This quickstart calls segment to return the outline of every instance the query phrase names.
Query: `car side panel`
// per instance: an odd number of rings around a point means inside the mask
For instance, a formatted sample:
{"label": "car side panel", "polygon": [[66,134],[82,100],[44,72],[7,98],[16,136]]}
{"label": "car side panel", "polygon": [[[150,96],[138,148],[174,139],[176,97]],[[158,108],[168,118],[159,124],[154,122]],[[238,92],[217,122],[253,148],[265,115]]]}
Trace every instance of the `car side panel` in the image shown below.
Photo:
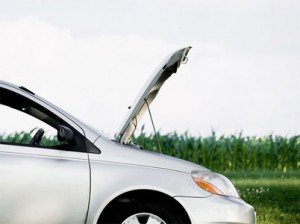
{"label": "car side panel", "polygon": [[88,206],[89,196],[89,167],[86,153],[71,152],[48,149],[43,148],[27,147],[15,145],[0,144],[0,219],[0,223],[26,223],[34,224],[37,223],[85,223]]}
{"label": "car side panel", "polygon": [[196,186],[189,174],[185,173],[155,168],[108,162],[104,161],[94,160],[96,156],[101,157],[101,155],[90,155],[91,170],[91,178],[92,182],[91,191],[91,199],[88,219],[88,223],[96,223],[101,213],[108,204],[115,198],[124,193],[137,190],[148,190],[160,192],[170,196],[170,197],[188,195],[196,195],[206,197],[212,195]]}

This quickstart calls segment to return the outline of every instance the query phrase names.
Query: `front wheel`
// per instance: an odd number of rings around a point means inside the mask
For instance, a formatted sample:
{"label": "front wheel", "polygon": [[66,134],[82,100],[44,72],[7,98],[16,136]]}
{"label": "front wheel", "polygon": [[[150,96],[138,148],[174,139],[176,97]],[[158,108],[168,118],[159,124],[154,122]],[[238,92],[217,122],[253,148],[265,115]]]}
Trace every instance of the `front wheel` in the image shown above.
{"label": "front wheel", "polygon": [[111,220],[113,220],[112,223],[127,224],[183,224],[179,215],[170,207],[165,205],[161,205],[157,203],[140,203],[136,202],[134,203],[130,203],[126,208],[118,209],[113,216]]}
{"label": "front wheel", "polygon": [[149,213],[136,213],[138,214],[134,214],[122,222],[122,224],[140,224],[144,223],[149,224],[167,224],[163,219],[153,214]]}

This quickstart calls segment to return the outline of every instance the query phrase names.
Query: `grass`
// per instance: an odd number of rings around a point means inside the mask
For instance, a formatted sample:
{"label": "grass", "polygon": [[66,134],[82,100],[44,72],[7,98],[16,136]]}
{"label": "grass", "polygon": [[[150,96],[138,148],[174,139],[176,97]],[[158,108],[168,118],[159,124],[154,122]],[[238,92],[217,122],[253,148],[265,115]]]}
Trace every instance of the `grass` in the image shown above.
{"label": "grass", "polygon": [[257,224],[300,224],[300,172],[298,171],[279,172],[265,171],[260,171],[258,172],[225,172],[224,174],[231,180],[238,190],[241,197],[255,208],[257,215]]}

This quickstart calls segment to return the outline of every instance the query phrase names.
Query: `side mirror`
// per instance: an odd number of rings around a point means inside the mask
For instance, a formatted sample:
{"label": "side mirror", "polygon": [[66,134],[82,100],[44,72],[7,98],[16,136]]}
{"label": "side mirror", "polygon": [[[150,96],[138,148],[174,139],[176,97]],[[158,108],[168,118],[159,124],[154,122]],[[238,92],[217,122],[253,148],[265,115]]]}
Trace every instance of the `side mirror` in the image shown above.
{"label": "side mirror", "polygon": [[57,131],[57,139],[61,142],[69,144],[72,144],[74,141],[74,135],[73,131],[69,128],[65,126],[61,125],[59,125]]}

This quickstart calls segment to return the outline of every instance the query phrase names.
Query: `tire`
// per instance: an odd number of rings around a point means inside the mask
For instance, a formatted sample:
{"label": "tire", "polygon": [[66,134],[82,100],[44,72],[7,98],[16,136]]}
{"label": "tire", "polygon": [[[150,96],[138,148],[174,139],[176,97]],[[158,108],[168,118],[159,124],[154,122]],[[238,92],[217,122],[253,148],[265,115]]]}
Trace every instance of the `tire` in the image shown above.
{"label": "tire", "polygon": [[113,213],[115,213],[111,219],[110,223],[121,224],[150,224],[148,223],[155,224],[182,224],[180,217],[172,208],[166,205],[161,205],[156,203],[152,203],[146,202],[147,203],[135,202],[131,202],[125,207],[118,209]]}

